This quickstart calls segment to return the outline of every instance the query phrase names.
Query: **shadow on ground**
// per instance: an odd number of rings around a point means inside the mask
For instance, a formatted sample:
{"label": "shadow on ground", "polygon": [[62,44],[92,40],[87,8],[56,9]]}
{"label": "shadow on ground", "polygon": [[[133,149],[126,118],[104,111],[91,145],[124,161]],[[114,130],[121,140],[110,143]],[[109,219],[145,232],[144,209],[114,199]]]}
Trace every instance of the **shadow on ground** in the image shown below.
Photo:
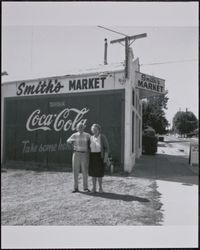
{"label": "shadow on ground", "polygon": [[177,143],[190,142],[190,140],[182,140],[180,141],[176,140],[172,140],[170,141],[165,141],[165,143]]}
{"label": "shadow on ground", "polygon": [[166,144],[162,143],[163,144],[159,143],[159,147],[167,147]]}
{"label": "shadow on ground", "polygon": [[[183,156],[173,155],[161,154],[157,154],[155,155],[142,155],[141,158],[136,161],[136,164],[132,171],[131,176],[143,178],[148,178],[158,180],[164,180],[168,181],[179,182],[185,185],[194,184],[198,185],[198,172],[199,171],[195,172],[190,169],[192,169],[188,162],[188,158],[187,158]],[[196,168],[200,168],[197,165]]]}
{"label": "shadow on ground", "polygon": [[85,193],[87,192],[81,192],[80,190],[80,193],[82,193],[86,195],[105,198],[107,199],[120,200],[121,200],[129,202],[132,201],[145,202],[149,202],[149,200],[148,199],[135,196],[130,195],[126,195],[114,193],[107,192],[101,193],[96,192],[96,193],[91,192]]}

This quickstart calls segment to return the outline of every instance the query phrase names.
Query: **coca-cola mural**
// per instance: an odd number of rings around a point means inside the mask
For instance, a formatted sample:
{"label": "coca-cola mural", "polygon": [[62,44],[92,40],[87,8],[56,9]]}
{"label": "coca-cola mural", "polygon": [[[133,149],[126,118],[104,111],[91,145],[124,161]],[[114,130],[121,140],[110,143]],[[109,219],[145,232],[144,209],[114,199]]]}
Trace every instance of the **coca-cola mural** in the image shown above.
{"label": "coca-cola mural", "polygon": [[[81,110],[79,110],[75,108],[67,108],[62,110],[57,114],[45,114],[47,113],[42,114],[40,109],[34,110],[31,114],[27,120],[26,124],[26,128],[28,131],[43,130],[45,131],[48,130],[62,131],[61,130],[67,131],[70,129],[75,132],[76,126],[79,122],[82,122],[85,126],[86,124],[87,119],[82,119],[85,113],[86,113],[90,110],[86,108],[84,108]],[[73,111],[76,115],[74,120],[70,119],[70,113],[73,113]]]}
{"label": "coca-cola mural", "polygon": [[80,121],[86,125],[86,132],[91,132],[90,128],[93,123],[97,123],[101,124],[104,133],[108,138],[110,145],[110,151],[118,167],[122,168],[123,161],[124,109],[124,90],[118,90],[116,91],[106,91],[88,93],[66,94],[61,94],[52,96],[37,96],[10,98],[6,98],[5,113],[5,163],[14,162],[27,166],[34,165],[55,169],[71,167],[72,148],[66,142],[67,138],[76,131],[76,126]]}

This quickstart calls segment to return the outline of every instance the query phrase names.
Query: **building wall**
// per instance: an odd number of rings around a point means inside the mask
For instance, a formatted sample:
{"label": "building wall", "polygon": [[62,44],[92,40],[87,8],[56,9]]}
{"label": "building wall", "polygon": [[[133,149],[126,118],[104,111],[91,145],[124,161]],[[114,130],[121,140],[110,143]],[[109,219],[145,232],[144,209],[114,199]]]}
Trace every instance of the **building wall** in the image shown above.
{"label": "building wall", "polygon": [[[71,133],[75,132],[75,128],[65,132],[63,135],[59,136],[58,133],[63,133],[63,130],[50,133],[47,127],[43,129],[30,127],[34,131],[27,131],[27,121],[35,110],[39,110],[36,115],[41,116],[51,114],[58,115],[60,111],[68,107],[75,108],[80,111],[86,106],[90,111],[84,117],[87,121],[87,126],[86,131],[90,133],[90,126],[94,123],[101,123],[103,131],[109,139],[111,147],[111,153],[115,161],[117,170],[123,171],[124,161],[124,120],[125,106],[124,108],[125,93],[124,86],[121,81],[123,72],[112,72],[105,76],[104,83],[102,86],[99,79],[103,76],[91,74],[65,77],[37,79],[26,81],[7,83],[2,85],[2,121],[1,126],[2,144],[1,159],[9,165],[21,165],[28,162],[28,165],[33,165],[48,166],[52,165],[56,166],[56,162],[60,165],[67,163],[71,166],[71,155],[69,154],[68,160],[63,158],[63,154],[59,153],[53,152],[53,148],[43,154],[38,152],[40,144],[52,146],[58,143],[60,137],[65,138],[65,141],[60,142],[63,145]],[[33,93],[39,82],[43,83],[44,81],[48,82],[50,80],[56,80],[64,87],[60,89],[59,93]],[[80,79],[91,79],[94,78],[92,86],[90,81],[91,88],[87,89],[80,87]],[[75,80],[79,88],[75,89],[68,89],[69,80]],[[37,145],[37,152],[34,151]],[[89,87],[89,85],[84,85],[84,87]],[[59,103],[60,107],[56,107]]]}
{"label": "building wall", "polygon": [[[76,75],[28,80],[29,81],[21,81],[6,83],[2,85],[2,111],[1,134],[2,136],[1,159],[6,160],[5,153],[8,154],[5,150],[5,146],[7,143],[6,135],[8,137],[9,132],[5,127],[5,115],[4,111],[7,110],[6,118],[9,112],[13,119],[12,114],[15,108],[15,101],[18,106],[21,100],[31,100],[37,104],[37,101],[42,102],[43,98],[47,98],[50,100],[55,97],[67,98],[67,96],[90,96],[90,98],[95,94],[98,100],[99,93],[109,94],[110,93],[117,98],[113,98],[113,102],[117,102],[115,108],[111,109],[112,114],[105,119],[110,120],[108,123],[109,128],[105,126],[104,131],[109,130],[111,135],[108,135],[108,137],[115,134],[120,135],[120,141],[118,142],[121,152],[118,150],[120,157],[116,157],[116,149],[113,154],[117,159],[116,170],[123,170],[129,172],[133,169],[136,158],[140,157],[141,153],[141,147],[139,147],[139,140],[141,145],[142,132],[140,131],[142,127],[141,114],[139,110],[140,104],[138,89],[135,88],[135,71],[139,71],[139,60],[137,59],[133,62],[133,55],[131,49],[129,52],[129,78],[125,80],[124,77],[124,71],[116,71],[104,74],[91,73]],[[95,99],[92,101],[96,103],[97,113],[101,117],[98,121],[98,116],[90,122],[96,122],[103,123],[103,114],[98,110],[103,108],[105,111],[107,107],[102,105],[112,106],[108,101],[112,99],[111,96],[104,101],[98,101],[102,104],[97,104]],[[40,87],[44,84],[54,84],[54,86],[47,89]],[[10,105],[9,109],[5,107],[5,98]],[[47,158],[44,157],[43,162],[48,162]],[[134,91],[134,106],[133,103],[133,89]],[[21,112],[25,112],[22,105]],[[13,99],[12,105],[8,100],[10,100]],[[24,107],[26,110],[26,102],[24,102]],[[48,105],[49,101],[42,105]],[[113,120],[113,129],[111,124]],[[118,120],[114,119],[115,115]],[[117,131],[117,127],[121,130]],[[35,160],[30,160],[34,163]],[[109,140],[114,140],[113,138]]]}
{"label": "building wall", "polygon": [[6,142],[4,145],[5,150],[4,159],[7,166],[14,166],[23,165],[27,167],[35,165],[51,169],[71,167],[72,150],[66,142],[70,135],[75,132],[76,124],[80,121],[86,124],[86,132],[90,133],[91,124],[96,123],[101,124],[103,132],[108,139],[110,146],[110,151],[113,156],[118,170],[122,170],[123,162],[123,158],[121,154],[124,148],[122,131],[124,130],[123,122],[124,104],[124,90],[110,90],[108,91],[88,92],[72,94],[66,94],[42,96],[22,97],[8,97],[5,101],[5,127],[4,131]]}
{"label": "building wall", "polygon": [[141,144],[139,148],[139,141],[141,142],[142,138],[142,131],[141,133],[142,125],[141,127],[142,122],[141,118],[142,114],[139,110],[141,103],[139,99],[139,91],[136,87],[135,78],[135,71],[139,71],[139,59],[133,60],[133,54],[132,49],[129,49],[129,77],[126,81],[126,85],[125,87],[126,91],[125,98],[126,99],[125,104],[126,105],[125,110],[125,145],[124,160],[125,158],[124,166],[124,170],[128,172],[131,172],[135,164],[136,158],[138,158],[141,156],[142,148]]}

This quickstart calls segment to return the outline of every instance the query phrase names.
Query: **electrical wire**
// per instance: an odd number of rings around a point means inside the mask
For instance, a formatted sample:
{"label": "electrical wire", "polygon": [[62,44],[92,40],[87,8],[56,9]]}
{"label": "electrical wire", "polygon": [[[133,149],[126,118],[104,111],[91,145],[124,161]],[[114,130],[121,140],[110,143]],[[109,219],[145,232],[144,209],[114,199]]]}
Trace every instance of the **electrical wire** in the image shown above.
{"label": "electrical wire", "polygon": [[189,62],[193,61],[197,61],[197,59],[187,59],[189,60],[184,60],[170,61],[162,62],[154,63],[144,64],[140,64],[140,66],[156,65],[165,64],[178,63]]}
{"label": "electrical wire", "polygon": [[108,28],[101,26],[97,26],[97,27],[110,31],[124,36],[128,36],[128,35],[118,32]]}

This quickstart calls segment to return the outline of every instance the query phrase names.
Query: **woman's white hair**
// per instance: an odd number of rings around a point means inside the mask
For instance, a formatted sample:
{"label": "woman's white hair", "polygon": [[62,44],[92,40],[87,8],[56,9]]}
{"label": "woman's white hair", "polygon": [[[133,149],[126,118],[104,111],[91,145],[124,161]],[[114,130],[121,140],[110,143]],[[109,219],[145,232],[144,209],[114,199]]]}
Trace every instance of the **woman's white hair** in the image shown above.
{"label": "woman's white hair", "polygon": [[94,127],[98,128],[99,131],[101,131],[101,126],[98,124],[93,124],[91,127],[91,129]]}

